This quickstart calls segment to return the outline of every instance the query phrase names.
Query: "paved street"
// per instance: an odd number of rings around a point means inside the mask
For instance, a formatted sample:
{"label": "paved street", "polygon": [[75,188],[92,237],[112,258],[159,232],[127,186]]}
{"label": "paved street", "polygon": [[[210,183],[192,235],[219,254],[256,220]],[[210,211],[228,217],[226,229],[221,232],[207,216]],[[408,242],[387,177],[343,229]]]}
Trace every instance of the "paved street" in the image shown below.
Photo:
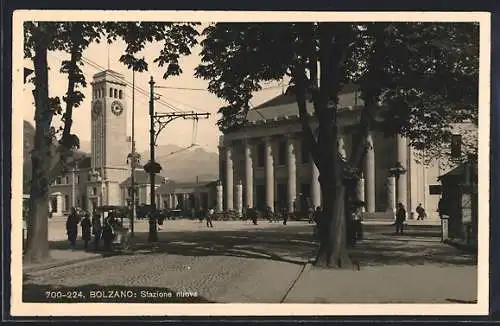
{"label": "paved street", "polygon": [[[314,256],[317,246],[311,235],[312,226],[302,222],[292,222],[286,226],[261,222],[257,227],[242,221],[218,222],[213,229],[208,229],[196,221],[170,221],[159,234],[160,242],[158,248],[152,248],[146,244],[146,222],[137,226],[135,246],[141,248],[132,253],[113,256],[51,269],[25,272],[24,301],[47,301],[44,294],[47,289],[57,287],[62,290],[78,289],[86,296],[85,301],[168,302],[230,302],[237,303],[322,302],[468,302],[476,299],[476,269],[474,257],[460,252],[456,249],[439,242],[439,229],[435,226],[410,226],[405,236],[394,236],[392,227],[385,225],[367,225],[365,239],[351,251],[351,258],[361,264],[361,271],[343,271],[318,269],[306,263]],[[89,294],[91,290],[111,290],[129,290],[138,295],[132,298],[90,299]],[[51,247],[63,250],[68,244],[64,241],[52,241]],[[173,293],[169,299],[166,294],[152,298],[148,293]],[[82,302],[82,298],[72,299],[61,299],[61,302]]]}

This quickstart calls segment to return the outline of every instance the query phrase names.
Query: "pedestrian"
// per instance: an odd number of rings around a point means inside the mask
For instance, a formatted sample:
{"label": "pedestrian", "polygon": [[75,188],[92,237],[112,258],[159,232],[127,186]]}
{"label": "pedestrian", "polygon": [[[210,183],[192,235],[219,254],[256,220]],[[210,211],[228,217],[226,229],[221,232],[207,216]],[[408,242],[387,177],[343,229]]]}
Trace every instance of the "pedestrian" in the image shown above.
{"label": "pedestrian", "polygon": [[322,215],[321,207],[319,206],[315,209],[311,207],[310,211],[312,211],[312,213],[310,213],[311,217],[311,221],[315,222],[314,231],[313,229],[313,234],[315,237],[319,237],[319,229],[321,221]]}
{"label": "pedestrian", "polygon": [[198,220],[201,222],[199,223],[203,223],[203,217],[205,213],[202,206],[201,208],[200,206],[200,210],[198,212]]}
{"label": "pedestrian", "polygon": [[99,244],[101,237],[102,229],[101,218],[99,214],[95,214],[93,215],[92,224],[92,232],[94,235],[94,247],[96,251],[99,249]]}
{"label": "pedestrian", "polygon": [[66,229],[69,243],[70,242],[71,249],[75,249],[76,245],[76,241],[78,233],[78,230],[79,218],[75,207],[72,207],[71,212],[68,217],[66,223]]}
{"label": "pedestrian", "polygon": [[84,242],[84,247],[86,251],[88,248],[88,242],[90,241],[91,237],[91,222],[88,213],[85,213],[85,215],[80,224],[81,224],[82,232],[82,239]]}
{"label": "pedestrian", "polygon": [[362,211],[361,206],[357,205],[353,208],[352,218],[354,226],[354,239],[355,241],[362,240],[363,236],[362,223]]}
{"label": "pedestrian", "polygon": [[308,223],[311,224],[314,222],[315,215],[316,211],[315,211],[314,207],[310,206],[312,207],[309,207],[308,212]]}
{"label": "pedestrian", "polygon": [[440,198],[440,199],[438,203],[438,208],[437,210],[440,218],[442,219],[444,215],[449,215],[448,209],[447,208],[447,204],[444,198]]}
{"label": "pedestrian", "polygon": [[406,219],[406,210],[404,206],[400,201],[397,205],[396,216],[395,227],[396,225],[396,234],[403,234],[404,226]]}
{"label": "pedestrian", "polygon": [[112,242],[114,238],[114,232],[113,228],[111,224],[111,220],[108,218],[104,219],[104,223],[102,231],[102,237],[104,244],[104,250],[109,252],[112,251]]}
{"label": "pedestrian", "polygon": [[258,225],[258,222],[257,222],[259,214],[260,214],[257,210],[253,209],[248,213],[251,214],[252,223],[255,225]]}
{"label": "pedestrian", "polygon": [[283,216],[283,225],[287,225],[287,223],[289,216],[288,211],[286,207],[287,206],[283,206],[282,212]]}
{"label": "pedestrian", "polygon": [[273,215],[272,217],[273,213],[272,210],[270,206],[267,206],[265,211],[265,215],[266,217],[269,221],[269,223],[272,223],[273,221]]}
{"label": "pedestrian", "polygon": [[213,228],[213,225],[212,220],[215,210],[212,208],[210,208],[206,216],[206,222],[207,228]]}
{"label": "pedestrian", "polygon": [[418,215],[417,220],[424,220],[425,216],[426,218],[426,213],[424,208],[423,208],[421,203],[420,202],[416,208],[416,211]]}
{"label": "pedestrian", "polygon": [[245,205],[242,211],[242,220],[245,221],[248,219],[249,210],[249,206],[247,205]]}

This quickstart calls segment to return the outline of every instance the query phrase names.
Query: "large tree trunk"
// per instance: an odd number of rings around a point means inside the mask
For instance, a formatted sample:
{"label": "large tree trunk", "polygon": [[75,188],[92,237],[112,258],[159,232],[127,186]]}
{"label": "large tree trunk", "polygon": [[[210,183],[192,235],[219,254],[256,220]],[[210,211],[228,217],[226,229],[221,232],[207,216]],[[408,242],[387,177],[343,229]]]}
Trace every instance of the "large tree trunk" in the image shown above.
{"label": "large tree trunk", "polygon": [[319,267],[342,268],[352,268],[352,263],[348,255],[345,212],[345,187],[342,182],[340,170],[333,173],[323,173],[320,177],[320,182],[322,193],[329,195],[324,195],[323,202],[323,215],[321,219],[319,227],[320,243],[315,262],[314,264]]}
{"label": "large tree trunk", "polygon": [[35,39],[35,55],[33,59],[35,71],[35,90],[33,91],[35,102],[35,129],[34,149],[31,156],[32,162],[32,175],[29,204],[29,213],[27,221],[27,242],[26,251],[23,258],[25,262],[39,262],[50,258],[48,240],[48,203],[49,177],[51,161],[50,157],[52,142],[52,136],[50,132],[50,127],[52,119],[52,113],[49,106],[48,79],[47,50],[46,38],[43,29],[43,23],[40,24],[37,37]]}

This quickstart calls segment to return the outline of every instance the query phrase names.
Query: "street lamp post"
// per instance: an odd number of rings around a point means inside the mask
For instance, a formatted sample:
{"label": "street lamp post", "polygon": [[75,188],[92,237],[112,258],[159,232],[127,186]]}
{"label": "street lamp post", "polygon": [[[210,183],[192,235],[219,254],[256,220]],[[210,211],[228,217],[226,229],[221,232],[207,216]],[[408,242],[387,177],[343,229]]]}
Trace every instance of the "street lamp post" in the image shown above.
{"label": "street lamp post", "polygon": [[[400,176],[406,173],[407,170],[405,169],[401,163],[401,162],[397,161],[394,167],[389,169],[389,173],[395,177],[396,181],[396,185],[398,185]],[[399,193],[400,190],[401,192],[401,189],[397,189],[396,193],[400,194]],[[396,196],[399,197],[399,196],[400,195]]]}

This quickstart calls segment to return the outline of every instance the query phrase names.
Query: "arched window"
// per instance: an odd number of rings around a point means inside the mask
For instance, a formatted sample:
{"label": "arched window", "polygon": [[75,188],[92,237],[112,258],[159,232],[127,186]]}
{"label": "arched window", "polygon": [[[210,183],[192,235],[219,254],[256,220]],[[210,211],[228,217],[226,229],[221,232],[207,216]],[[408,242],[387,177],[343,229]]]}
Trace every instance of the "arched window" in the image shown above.
{"label": "arched window", "polygon": [[122,90],[119,90],[119,99],[122,99]]}
{"label": "arched window", "polygon": [[113,97],[113,90],[111,87],[109,90],[109,97]]}
{"label": "arched window", "polygon": [[114,89],[114,98],[117,98],[118,96],[118,94],[117,89]]}

